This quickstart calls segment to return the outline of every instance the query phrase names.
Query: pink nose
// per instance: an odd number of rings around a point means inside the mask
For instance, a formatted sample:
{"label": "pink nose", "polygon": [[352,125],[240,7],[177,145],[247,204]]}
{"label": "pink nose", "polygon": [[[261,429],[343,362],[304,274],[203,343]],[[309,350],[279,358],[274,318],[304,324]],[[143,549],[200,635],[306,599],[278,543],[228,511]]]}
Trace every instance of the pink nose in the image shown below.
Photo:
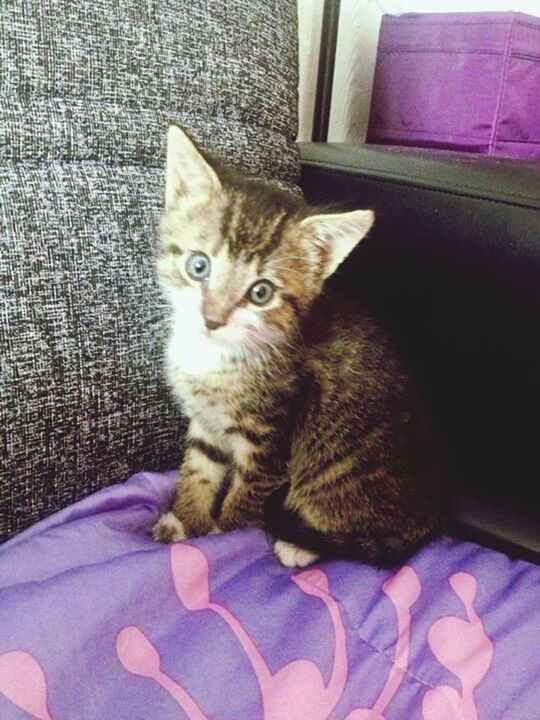
{"label": "pink nose", "polygon": [[215,330],[224,325],[225,321],[214,318],[205,317],[205,323],[206,327],[210,330]]}

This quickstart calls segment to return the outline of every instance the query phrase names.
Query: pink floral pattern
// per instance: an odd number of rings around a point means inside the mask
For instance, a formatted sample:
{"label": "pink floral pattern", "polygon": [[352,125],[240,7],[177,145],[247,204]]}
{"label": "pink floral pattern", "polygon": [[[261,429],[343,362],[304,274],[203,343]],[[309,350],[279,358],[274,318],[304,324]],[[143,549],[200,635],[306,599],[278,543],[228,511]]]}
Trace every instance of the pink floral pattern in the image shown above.
{"label": "pink floral pattern", "polygon": [[501,717],[532,720],[540,704],[540,666],[536,644],[540,623],[539,604],[530,601],[540,596],[540,569],[476,546],[443,538],[414,557],[410,563],[392,574],[351,562],[326,563],[292,574],[273,559],[263,534],[248,530],[165,547],[154,544],[145,532],[174,489],[174,477],[145,474],[126,485],[108,489],[21,536],[0,549],[0,720],[146,720],[158,716],[162,720],[423,720],[490,720]]}
{"label": "pink floral pattern", "polygon": [[[180,543],[171,546],[171,569],[176,593],[187,610],[194,611],[210,610],[220,616],[235,636],[252,667],[263,699],[263,720],[327,720],[341,697],[347,683],[348,667],[345,630],[338,604],[330,593],[328,579],[323,570],[315,568],[298,573],[291,578],[302,592],[321,599],[330,614],[334,632],[334,659],[330,682],[325,686],[320,669],[309,659],[297,660],[283,667],[272,675],[262,655],[239,620],[225,606],[211,601],[209,565],[204,553],[195,546]],[[450,579],[450,584],[466,607],[468,621],[449,616],[437,620],[429,629],[428,640],[431,648],[440,663],[454,673],[461,680],[462,694],[446,684],[426,691],[422,706],[423,720],[479,720],[472,692],[488,671],[493,654],[493,647],[473,606],[477,588],[475,577],[466,573],[456,573]],[[411,609],[421,595],[421,582],[412,567],[405,566],[381,586],[395,608],[397,620],[397,638],[393,663],[385,684],[372,708],[357,708],[348,713],[345,720],[386,720],[384,712],[397,692],[408,667],[410,644]],[[128,672],[151,678],[172,696],[191,720],[209,720],[198,705],[184,689],[161,671],[158,651],[139,628],[131,626],[120,631],[117,641],[117,651],[120,660]]]}
{"label": "pink floral pattern", "polygon": [[[330,593],[328,577],[322,569],[314,568],[293,575],[291,579],[303,593],[319,599],[329,612],[334,632],[333,668],[329,682],[326,686],[320,669],[309,659],[295,660],[272,674],[263,656],[242,624],[229,609],[211,599],[209,565],[205,554],[193,545],[178,543],[170,547],[171,570],[176,594],[188,611],[210,611],[218,615],[236,638],[252,667],[262,698],[264,720],[327,720],[343,695],[348,676],[347,639],[339,605]],[[424,720],[479,720],[473,691],[487,673],[493,656],[493,647],[474,608],[477,585],[475,578],[468,573],[456,573],[450,577],[450,585],[465,605],[468,621],[449,615],[436,621],[429,630],[428,642],[437,660],[460,679],[462,692],[445,684],[428,690],[423,699],[422,710]],[[421,594],[421,582],[412,567],[405,566],[381,586],[395,609],[397,621],[397,638],[392,666],[387,679],[373,707],[352,709],[344,720],[386,720],[384,712],[396,694],[408,667],[410,646],[411,610]],[[141,629],[134,625],[122,628],[116,639],[116,651],[121,664],[129,673],[151,679],[172,697],[190,720],[210,720],[195,699],[175,680],[162,671],[159,652]],[[38,661],[25,651],[14,651],[0,656],[0,691],[14,704],[38,720],[53,720],[47,708],[47,691],[44,673]]]}
{"label": "pink floral pattern", "polygon": [[461,693],[447,685],[440,685],[428,691],[423,700],[423,720],[478,720],[479,716],[474,697],[474,690],[487,674],[493,658],[493,644],[486,634],[483,625],[474,608],[474,603],[477,591],[477,582],[473,575],[464,572],[453,574],[449,580],[450,585],[465,607],[468,619],[464,620],[457,617],[447,616],[436,621],[431,627],[428,633],[428,642],[438,661],[458,678],[462,689]]}
{"label": "pink floral pattern", "polygon": [[52,720],[47,705],[47,691],[45,675],[39,662],[31,655],[25,651],[17,650],[0,655],[0,693],[4,694],[12,703],[37,720]]}

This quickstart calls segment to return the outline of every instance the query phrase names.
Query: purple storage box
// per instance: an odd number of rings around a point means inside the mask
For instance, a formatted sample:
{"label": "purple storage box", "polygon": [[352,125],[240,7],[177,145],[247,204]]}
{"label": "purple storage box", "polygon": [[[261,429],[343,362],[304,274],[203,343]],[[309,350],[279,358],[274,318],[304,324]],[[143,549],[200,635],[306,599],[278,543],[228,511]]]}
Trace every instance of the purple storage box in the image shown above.
{"label": "purple storage box", "polygon": [[448,149],[528,159],[540,159],[540,18],[513,12],[447,13],[413,14],[397,17],[386,15],[382,19],[367,142]]}

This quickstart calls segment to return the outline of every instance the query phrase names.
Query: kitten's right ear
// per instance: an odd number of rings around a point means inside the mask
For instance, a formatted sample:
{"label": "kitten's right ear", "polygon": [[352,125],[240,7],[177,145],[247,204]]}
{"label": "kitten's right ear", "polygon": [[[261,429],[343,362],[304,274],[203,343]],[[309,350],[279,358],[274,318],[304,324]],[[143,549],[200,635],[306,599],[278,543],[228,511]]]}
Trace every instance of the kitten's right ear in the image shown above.
{"label": "kitten's right ear", "polygon": [[184,131],[178,125],[170,125],[167,134],[166,191],[165,203],[167,208],[177,206],[185,201],[191,202],[204,201],[215,191],[219,190],[221,186],[217,175]]}
{"label": "kitten's right ear", "polygon": [[374,213],[370,210],[358,210],[350,212],[334,214],[323,214],[309,216],[301,222],[300,226],[305,234],[310,245],[315,248],[322,261],[322,280],[330,276],[344,260],[367,233],[373,224],[374,220]]}

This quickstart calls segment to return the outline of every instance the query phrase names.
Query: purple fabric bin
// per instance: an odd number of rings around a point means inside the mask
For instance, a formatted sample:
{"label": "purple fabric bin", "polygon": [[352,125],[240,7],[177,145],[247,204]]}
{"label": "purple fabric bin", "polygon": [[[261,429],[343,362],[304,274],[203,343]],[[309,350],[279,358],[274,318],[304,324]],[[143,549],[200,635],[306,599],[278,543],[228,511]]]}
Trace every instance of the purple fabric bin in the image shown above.
{"label": "purple fabric bin", "polygon": [[530,159],[540,159],[540,18],[513,12],[449,13],[411,14],[398,17],[386,15],[382,19],[367,142],[447,149]]}

